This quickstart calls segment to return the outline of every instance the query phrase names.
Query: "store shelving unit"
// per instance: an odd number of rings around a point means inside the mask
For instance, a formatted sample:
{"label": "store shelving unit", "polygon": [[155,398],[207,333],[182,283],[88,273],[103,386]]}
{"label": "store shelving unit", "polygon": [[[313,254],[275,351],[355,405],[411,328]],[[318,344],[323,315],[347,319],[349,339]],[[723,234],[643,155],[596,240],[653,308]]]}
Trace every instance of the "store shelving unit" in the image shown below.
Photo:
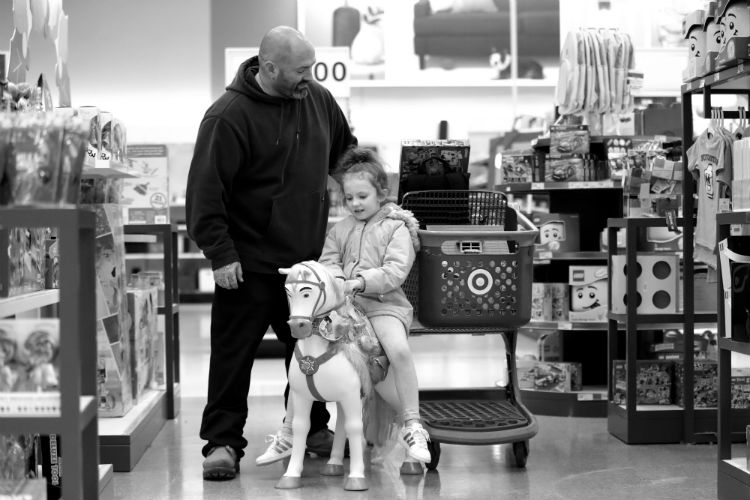
{"label": "store shelving unit", "polygon": [[76,208],[1,208],[0,213],[0,226],[5,227],[57,227],[59,232],[60,262],[60,286],[63,293],[43,292],[0,300],[0,310],[3,316],[13,315],[42,306],[54,304],[59,298],[60,338],[59,360],[60,372],[60,410],[58,416],[36,416],[32,415],[0,416],[0,427],[4,433],[14,434],[21,433],[57,434],[61,436],[61,455],[65,457],[65,479],[62,484],[62,493],[67,498],[91,500],[98,498],[100,479],[98,435],[96,372],[97,355],[96,348],[96,324],[94,311],[91,306],[95,301],[94,237],[95,217],[93,211]]}
{"label": "store shelving unit", "polygon": [[[607,215],[621,216],[622,204],[622,189],[620,181],[608,179],[596,181],[543,182],[495,184],[495,191],[511,194],[548,194],[550,198],[550,212],[579,213],[581,217],[581,252],[538,254],[534,262],[534,281],[568,282],[568,266],[572,264],[605,265],[608,253],[599,251],[599,231],[606,227]],[[601,336],[601,347],[595,346],[582,352],[578,349],[571,349],[579,359],[569,359],[562,350],[564,361],[578,361],[582,363],[585,380],[582,391],[563,393],[520,389],[524,403],[533,413],[541,415],[587,417],[607,417],[606,378],[604,370],[606,356],[604,337],[607,327],[607,322],[532,321],[520,329],[528,332],[558,330],[564,334],[564,344],[584,344]],[[587,203],[600,206],[603,210],[593,211],[583,211],[580,199],[585,191]],[[536,149],[549,147],[549,139],[536,140]],[[494,176],[490,176],[489,183],[494,185]],[[592,139],[602,144],[602,139],[596,137]]]}
{"label": "store shelving unit", "polygon": [[[729,500],[739,498],[750,498],[750,467],[745,457],[732,457],[731,445],[736,437],[743,438],[744,425],[750,425],[750,409],[735,409],[731,407],[731,375],[732,353],[739,353],[750,357],[750,343],[733,340],[724,318],[725,307],[722,282],[717,282],[718,304],[719,359],[718,364],[719,393],[718,400],[718,474],[717,481],[718,499]],[[717,242],[724,239],[730,235],[730,224],[740,224],[750,227],[750,212],[717,213]],[[721,270],[721,262],[718,258],[717,268]]]}
{"label": "store shelving unit", "polygon": [[[179,367],[179,306],[177,298],[177,232],[174,224],[130,224],[124,226],[125,243],[137,243],[160,244],[161,252],[149,255],[160,261],[158,265],[163,271],[165,287],[164,294],[164,305],[158,306],[158,313],[164,317],[165,338],[165,390],[150,389],[145,391],[136,404],[128,413],[121,417],[100,419],[100,449],[102,460],[112,464],[115,472],[128,472],[132,470],[167,421],[176,418],[179,413],[180,376]],[[130,258],[132,254],[126,253],[126,259]]]}
{"label": "store shelving unit", "polygon": [[[625,314],[609,313],[608,343],[609,347],[608,377],[609,381],[608,428],[610,433],[629,444],[669,443],[707,441],[713,441],[716,433],[716,408],[696,409],[693,403],[693,380],[694,356],[693,349],[694,329],[696,323],[714,324],[717,320],[715,312],[695,312],[693,299],[692,264],[692,235],[688,236],[686,227],[689,222],[681,217],[677,222],[683,233],[685,252],[683,259],[683,291],[684,303],[682,312],[663,314],[638,314],[635,301],[628,301]],[[684,366],[682,405],[636,405],[637,348],[638,332],[655,328],[683,328],[685,350],[682,359]],[[636,269],[639,244],[639,236],[644,228],[666,226],[665,218],[626,218],[622,219],[610,219],[608,226],[610,256],[607,275],[612,276],[612,255],[616,254],[616,230],[622,228],[627,231],[625,255],[627,269]],[[613,360],[618,359],[617,334],[624,324],[626,347],[625,351],[627,400],[624,406],[613,402],[614,383],[611,379]],[[635,272],[626,275],[626,293],[628,297],[637,297],[637,284]],[[611,311],[611,278],[609,296]]]}
{"label": "store shelving unit", "polygon": [[[692,173],[688,171],[687,150],[693,143],[694,128],[693,123],[693,107],[692,98],[696,95],[702,95],[704,118],[709,119],[713,108],[712,96],[721,94],[740,95],[750,97],[750,64],[746,62],[741,62],[735,66],[728,67],[699,79],[682,84],[681,95],[683,123],[683,175],[686,180],[692,178]],[[684,229],[685,235],[684,239],[685,283],[684,292],[686,311],[692,313],[693,283],[693,238],[694,220],[686,217]],[[683,182],[684,189],[683,198],[683,214],[694,214],[694,200],[695,188],[693,182]],[[723,116],[728,119],[734,119],[739,118],[739,111],[723,111]],[[730,418],[731,429],[741,426],[743,422]],[[716,416],[712,414],[711,426],[716,433]],[[686,437],[692,429],[686,427]],[[686,313],[686,321],[692,318]],[[692,424],[686,419],[686,426]],[[685,340],[687,345],[688,339],[687,334]]]}
{"label": "store shelving unit", "polygon": [[176,224],[129,224],[124,226],[126,241],[145,240],[137,236],[151,236],[156,238],[155,243],[161,244],[162,253],[158,256],[162,262],[162,267],[165,287],[164,294],[164,305],[158,307],[158,313],[164,316],[165,324],[166,387],[167,405],[167,419],[173,419],[179,414],[178,401],[180,376],[179,355],[180,350],[179,329],[178,257],[178,234]]}

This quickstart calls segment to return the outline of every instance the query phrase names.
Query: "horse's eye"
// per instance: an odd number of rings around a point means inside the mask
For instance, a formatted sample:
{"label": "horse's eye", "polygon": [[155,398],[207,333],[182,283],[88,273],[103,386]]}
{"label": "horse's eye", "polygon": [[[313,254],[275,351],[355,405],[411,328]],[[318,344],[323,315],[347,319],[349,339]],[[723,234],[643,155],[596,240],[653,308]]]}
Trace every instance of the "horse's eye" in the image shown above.
{"label": "horse's eye", "polygon": [[310,297],[310,293],[309,292],[305,292],[302,294],[304,298],[308,298]]}

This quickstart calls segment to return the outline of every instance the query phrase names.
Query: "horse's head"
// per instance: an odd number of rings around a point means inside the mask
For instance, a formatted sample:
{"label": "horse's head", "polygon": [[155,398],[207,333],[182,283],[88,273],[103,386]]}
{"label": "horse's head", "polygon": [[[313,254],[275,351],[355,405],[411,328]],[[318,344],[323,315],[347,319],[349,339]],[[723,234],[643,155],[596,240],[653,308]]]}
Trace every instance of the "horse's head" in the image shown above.
{"label": "horse's head", "polygon": [[323,317],[341,305],[344,300],[343,283],[338,281],[325,266],[315,261],[305,261],[296,264],[289,268],[278,269],[280,273],[286,275],[285,287],[289,305],[290,314],[288,323],[290,326],[292,335],[299,339],[308,337],[312,332],[312,323],[315,318]]}

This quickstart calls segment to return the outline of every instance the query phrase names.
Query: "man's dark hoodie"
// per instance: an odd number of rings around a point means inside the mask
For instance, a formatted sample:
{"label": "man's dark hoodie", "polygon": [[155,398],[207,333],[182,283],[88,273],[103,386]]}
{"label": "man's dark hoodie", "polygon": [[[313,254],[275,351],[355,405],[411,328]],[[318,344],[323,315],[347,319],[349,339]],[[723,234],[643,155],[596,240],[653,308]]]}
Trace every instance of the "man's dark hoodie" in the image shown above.
{"label": "man's dark hoodie", "polygon": [[279,267],[287,267],[299,261],[319,258],[324,240],[328,214],[327,175],[335,166],[340,155],[356,141],[342,112],[330,92],[316,82],[309,82],[307,96],[302,100],[270,96],[261,89],[254,77],[258,70],[258,58],[254,57],[241,64],[235,78],[226,91],[207,111],[200,125],[187,183],[186,212],[188,233],[216,269],[234,261],[240,261],[245,272],[276,273]]}

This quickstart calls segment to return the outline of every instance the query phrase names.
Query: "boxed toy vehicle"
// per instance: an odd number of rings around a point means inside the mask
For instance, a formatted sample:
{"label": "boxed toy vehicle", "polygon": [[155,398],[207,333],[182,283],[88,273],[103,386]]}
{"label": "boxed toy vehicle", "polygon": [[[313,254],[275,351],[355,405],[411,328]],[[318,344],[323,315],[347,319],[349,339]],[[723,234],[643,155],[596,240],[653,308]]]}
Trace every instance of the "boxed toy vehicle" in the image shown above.
{"label": "boxed toy vehicle", "polygon": [[[670,405],[673,401],[673,379],[674,363],[670,360],[636,360],[637,369],[636,382],[637,387],[636,404],[642,404]],[[625,406],[627,398],[627,388],[626,381],[627,373],[625,360],[613,360],[613,379],[614,383],[613,402]]]}
{"label": "boxed toy vehicle", "polygon": [[524,363],[520,363],[518,367],[518,374],[519,388],[544,391],[559,392],[569,392],[581,390],[582,386],[581,379],[581,363],[555,362],[535,362],[532,364]]}
{"label": "boxed toy vehicle", "polygon": [[502,153],[502,160],[499,183],[501,184],[524,183],[534,182],[534,173],[536,166],[536,156],[533,151],[506,151]]}
{"label": "boxed toy vehicle", "polygon": [[570,300],[570,310],[568,317],[570,321],[605,321],[607,312],[607,266],[586,266],[570,265],[569,270]]}

